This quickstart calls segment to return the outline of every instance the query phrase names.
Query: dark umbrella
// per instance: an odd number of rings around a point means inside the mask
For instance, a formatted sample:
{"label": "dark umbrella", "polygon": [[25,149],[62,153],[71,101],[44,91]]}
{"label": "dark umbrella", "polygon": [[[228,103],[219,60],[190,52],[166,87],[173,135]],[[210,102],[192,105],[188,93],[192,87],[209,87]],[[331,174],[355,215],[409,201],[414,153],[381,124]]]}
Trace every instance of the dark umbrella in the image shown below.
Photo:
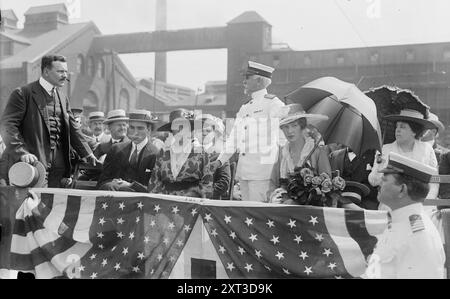
{"label": "dark umbrella", "polygon": [[297,103],[301,104],[307,113],[323,114],[328,116],[328,121],[324,121],[315,125],[322,135],[325,143],[339,143],[350,147],[358,156],[368,150],[381,150],[381,132],[379,123],[377,118],[376,107],[373,101],[357,88],[354,84],[348,83],[332,77],[325,77],[313,81],[284,96],[288,103]]}
{"label": "dark umbrella", "polygon": [[412,91],[390,86],[380,86],[382,87],[373,88],[365,92],[366,95],[373,100],[377,108],[377,115],[381,128],[383,139],[383,144],[391,143],[395,141],[395,123],[384,118],[385,116],[390,115],[399,114],[402,109],[413,109],[422,113],[425,119],[427,119],[429,115],[429,111],[430,107],[421,101]]}

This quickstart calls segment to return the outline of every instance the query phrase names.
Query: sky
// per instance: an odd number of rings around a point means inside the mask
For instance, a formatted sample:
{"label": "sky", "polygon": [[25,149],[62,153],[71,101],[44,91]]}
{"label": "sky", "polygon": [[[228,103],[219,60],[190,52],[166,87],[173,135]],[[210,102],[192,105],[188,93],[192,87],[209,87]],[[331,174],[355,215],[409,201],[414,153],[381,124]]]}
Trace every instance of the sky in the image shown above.
{"label": "sky", "polygon": [[[256,11],[273,26],[273,42],[286,43],[294,50],[310,50],[421,43],[450,41],[450,19],[448,15],[450,8],[450,1],[446,0],[226,0],[167,0],[168,13],[167,18],[167,26],[168,30],[221,26],[225,26],[227,22],[244,12],[250,10]],[[72,19],[71,22],[93,21],[103,34],[108,34],[151,31],[155,29],[155,14],[156,0],[80,0],[81,18]],[[189,87],[196,90],[209,80],[226,80],[226,50],[205,50],[197,51],[168,52],[168,82]],[[151,52],[150,53],[121,55],[122,60],[136,77],[154,77],[154,56]],[[0,8],[5,9],[13,9],[22,23],[25,10],[32,6],[60,3],[65,0],[0,0]]]}

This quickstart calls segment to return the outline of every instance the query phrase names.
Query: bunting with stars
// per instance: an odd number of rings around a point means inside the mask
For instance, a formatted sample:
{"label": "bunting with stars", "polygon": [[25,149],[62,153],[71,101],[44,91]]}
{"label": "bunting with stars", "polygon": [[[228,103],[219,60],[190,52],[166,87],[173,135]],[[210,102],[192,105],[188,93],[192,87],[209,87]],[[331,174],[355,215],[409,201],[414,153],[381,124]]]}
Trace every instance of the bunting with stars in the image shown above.
{"label": "bunting with stars", "polygon": [[[10,230],[2,238],[0,244],[0,270],[12,270],[35,273],[36,278],[173,278],[218,277],[241,278],[342,278],[359,277],[365,271],[367,258],[372,252],[376,242],[376,236],[382,233],[387,226],[387,213],[378,211],[355,211],[341,209],[226,201],[219,201],[153,194],[56,189],[32,189],[28,198],[24,200],[16,212],[2,213],[15,216]],[[7,190],[9,195],[14,194],[13,190]],[[10,201],[17,204],[17,199]]]}
{"label": "bunting with stars", "polygon": [[84,192],[47,189],[45,193],[37,193],[37,199],[26,199],[16,215],[11,245],[11,268],[16,270],[35,273],[36,278],[54,278],[58,277],[83,278],[168,278],[188,238],[198,216],[198,207],[195,203],[187,201],[166,200],[149,196],[137,196],[133,194],[112,193],[108,196],[96,196],[97,192]]}
{"label": "bunting with stars", "polygon": [[301,206],[278,206],[268,207],[259,206],[245,207],[203,206],[202,215],[205,227],[222,263],[230,278],[350,278],[362,276],[366,268],[366,259],[372,252],[377,240],[376,236],[383,232],[387,224],[386,215],[376,211],[355,211],[333,208],[325,208]]}

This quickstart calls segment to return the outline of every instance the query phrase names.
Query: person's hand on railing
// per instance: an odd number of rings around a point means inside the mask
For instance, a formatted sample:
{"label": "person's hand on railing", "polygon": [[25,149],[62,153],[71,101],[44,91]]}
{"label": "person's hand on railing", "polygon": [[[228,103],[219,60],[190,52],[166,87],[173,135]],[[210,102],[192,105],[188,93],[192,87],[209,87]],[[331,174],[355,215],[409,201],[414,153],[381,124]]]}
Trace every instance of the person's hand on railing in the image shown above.
{"label": "person's hand on railing", "polygon": [[269,198],[269,203],[274,203],[281,204],[284,200],[284,199],[283,195],[287,193],[287,191],[283,188],[276,188],[272,193]]}

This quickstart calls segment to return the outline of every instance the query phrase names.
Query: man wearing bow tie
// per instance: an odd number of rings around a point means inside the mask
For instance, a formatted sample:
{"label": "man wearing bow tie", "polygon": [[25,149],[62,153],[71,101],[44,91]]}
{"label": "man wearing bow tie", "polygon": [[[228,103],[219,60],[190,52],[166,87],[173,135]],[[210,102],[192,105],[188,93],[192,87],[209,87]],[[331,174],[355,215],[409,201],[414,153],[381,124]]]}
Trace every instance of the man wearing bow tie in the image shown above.
{"label": "man wearing bow tie", "polygon": [[12,93],[0,121],[1,133],[7,147],[8,155],[11,159],[8,164],[9,168],[14,163],[20,161],[33,164],[39,161],[46,167],[47,174],[46,181],[46,186],[57,188],[62,186],[61,179],[69,177],[71,172],[71,166],[69,150],[71,146],[79,155],[95,165],[98,161],[93,154],[73,116],[68,99],[60,90],[66,82],[68,73],[66,58],[59,55],[47,55],[41,59],[41,76],[39,80],[17,89]]}

